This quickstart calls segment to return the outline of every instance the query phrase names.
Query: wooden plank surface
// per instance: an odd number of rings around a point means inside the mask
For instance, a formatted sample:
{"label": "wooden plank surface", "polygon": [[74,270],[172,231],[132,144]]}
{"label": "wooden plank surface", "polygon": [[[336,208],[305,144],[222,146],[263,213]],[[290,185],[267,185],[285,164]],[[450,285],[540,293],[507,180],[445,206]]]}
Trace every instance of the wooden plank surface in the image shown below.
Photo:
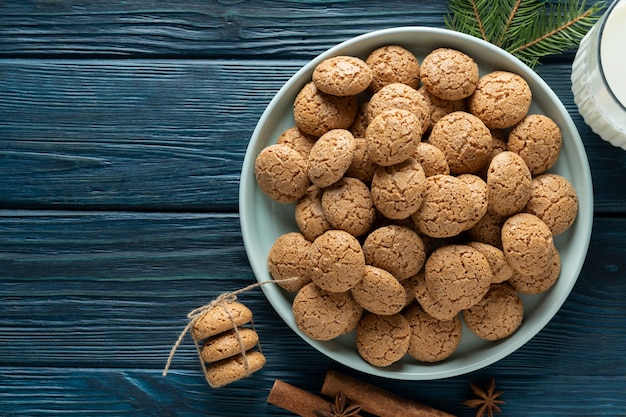
{"label": "wooden plank surface", "polygon": [[240,297],[252,310],[268,364],[250,379],[213,391],[202,378],[193,345],[187,336],[165,378],[160,375],[170,348],[186,323],[186,313],[223,292],[240,288],[255,281],[242,242],[237,211],[239,175],[248,140],[263,110],[284,82],[302,65],[331,46],[362,33],[394,26],[419,25],[442,27],[447,2],[388,0],[298,1],[192,0],[181,2],[142,0],[123,2],[73,0],[0,0],[0,416],[108,415],[113,416],[285,416],[292,415],[264,402],[277,377],[314,393],[320,390],[325,370],[333,368],[421,402],[461,416],[475,415],[460,402],[470,397],[469,382],[485,383],[494,375],[505,399],[504,416],[626,416],[626,311],[624,277],[626,253],[626,154],[598,138],[584,123],[574,103],[569,80],[574,50],[548,60],[536,69],[560,97],[576,123],[589,156],[593,178],[596,215],[589,254],[574,290],[554,319],[528,344],[492,366],[466,375],[438,381],[392,381],[347,370],[306,344],[282,322],[259,289]]}
{"label": "wooden plank surface", "polygon": [[[222,60],[46,60],[5,60],[0,67],[0,159],[3,169],[0,173],[0,206],[7,208],[42,208],[204,211],[237,209],[239,174],[249,139],[266,106],[285,81],[307,61],[281,60],[226,61]],[[569,64],[552,64],[537,68],[538,72],[554,89],[572,115],[586,146],[593,174],[596,210],[603,212],[621,212],[625,208],[622,196],[626,194],[626,181],[615,181],[615,177],[626,178],[626,153],[617,151],[592,132],[579,115],[568,83],[562,83],[563,77],[569,77]]]}

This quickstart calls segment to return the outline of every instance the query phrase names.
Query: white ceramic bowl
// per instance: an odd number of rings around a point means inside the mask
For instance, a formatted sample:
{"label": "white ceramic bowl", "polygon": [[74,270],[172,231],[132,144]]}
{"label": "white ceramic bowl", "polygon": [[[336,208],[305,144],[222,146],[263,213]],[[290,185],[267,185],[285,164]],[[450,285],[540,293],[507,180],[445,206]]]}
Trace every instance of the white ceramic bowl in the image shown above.
{"label": "white ceramic bowl", "polygon": [[554,238],[561,255],[562,263],[561,275],[555,286],[542,294],[523,297],[525,313],[522,325],[512,336],[497,342],[483,341],[464,328],[462,340],[456,352],[446,360],[435,364],[420,363],[407,357],[389,367],[380,368],[370,365],[359,356],[355,347],[354,332],[328,342],[315,341],[303,334],[296,326],[291,308],[292,295],[273,284],[261,286],[268,300],[287,324],[307,342],[324,354],[346,366],[372,375],[405,380],[427,380],[456,376],[482,368],[503,358],[522,346],[538,333],[558,311],[570,293],[582,268],[590,240],[593,212],[593,198],[591,177],[587,157],[578,132],[566,109],[552,90],[535,72],[503,50],[476,38],[448,30],[423,27],[401,27],[373,32],[346,41],[330,49],[305,65],[280,89],[261,117],[252,135],[243,164],[240,188],[240,215],[243,239],[251,266],[258,281],[266,281],[271,279],[267,269],[267,255],[274,241],[284,233],[298,230],[294,218],[294,206],[273,202],[262,193],[255,182],[254,165],[256,157],[265,146],[275,143],[280,133],[294,125],[292,105],[298,92],[310,79],[315,66],[324,59],[337,55],[351,55],[365,59],[370,52],[384,45],[397,44],[409,49],[421,60],[428,52],[438,47],[449,47],[463,51],[476,60],[482,74],[496,69],[511,71],[521,75],[529,84],[534,95],[530,113],[542,113],[550,117],[560,126],[563,136],[563,145],[560,159],[551,171],[564,176],[572,183],[579,197],[579,212],[575,223],[564,233]]}

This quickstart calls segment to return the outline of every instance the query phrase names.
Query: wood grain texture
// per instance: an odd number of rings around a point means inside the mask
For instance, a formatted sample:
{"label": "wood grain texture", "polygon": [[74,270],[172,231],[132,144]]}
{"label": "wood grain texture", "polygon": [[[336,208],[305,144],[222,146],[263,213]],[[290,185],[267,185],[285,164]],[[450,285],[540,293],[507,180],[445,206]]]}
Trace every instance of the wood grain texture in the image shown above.
{"label": "wood grain texture", "polygon": [[312,58],[332,45],[369,31],[397,26],[442,26],[446,2],[422,2],[413,5],[400,0],[381,2],[375,0],[357,1],[235,1],[193,0],[182,2],[161,2],[150,0],[119,2],[72,0],[5,0],[0,6],[1,23],[0,34],[0,57],[19,57],[60,56],[83,57],[103,56],[108,57],[143,57],[156,55],[174,57],[251,57]]}
{"label": "wood grain texture", "polygon": [[[5,60],[0,67],[0,165],[0,208],[49,208],[172,211],[237,211],[239,174],[249,139],[266,106],[282,85],[306,61],[174,60],[102,60],[76,61],[68,60]],[[585,144],[590,160],[594,184],[596,210],[605,213],[620,213],[624,208],[622,196],[626,194],[626,182],[614,179],[626,177],[626,153],[620,152],[594,134],[578,114],[570,89],[568,64],[554,64],[538,68],[539,73],[554,89],[572,115]]]}

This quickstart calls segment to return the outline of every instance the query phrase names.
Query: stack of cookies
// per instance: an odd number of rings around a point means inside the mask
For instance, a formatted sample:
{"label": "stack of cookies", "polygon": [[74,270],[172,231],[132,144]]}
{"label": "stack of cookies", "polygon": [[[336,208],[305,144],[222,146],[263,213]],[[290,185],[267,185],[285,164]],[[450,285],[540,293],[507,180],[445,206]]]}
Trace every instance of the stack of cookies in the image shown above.
{"label": "stack of cookies", "polygon": [[388,366],[407,355],[420,362],[440,362],[454,353],[462,337],[463,321],[469,330],[484,340],[498,340],[513,334],[523,321],[523,303],[518,294],[536,294],[552,288],[560,273],[560,257],[552,238],[568,229],[577,217],[578,203],[575,190],[566,178],[549,172],[558,159],[563,142],[558,124],[545,115],[529,113],[533,92],[522,76],[506,71],[492,71],[481,76],[476,62],[463,52],[448,48],[433,49],[420,63],[413,53],[396,44],[375,49],[365,60],[341,55],[321,61],[294,101],[294,126],[282,133],[275,143],[262,150],[255,162],[255,176],[260,189],[273,200],[295,205],[294,216],[299,230],[278,237],[268,256],[269,273],[287,291],[295,293],[292,311],[300,331],[316,340],[329,340],[356,330],[356,348],[363,359],[375,366]]}
{"label": "stack of cookies", "polygon": [[252,312],[244,305],[235,301],[217,304],[195,319],[191,328],[191,335],[196,342],[201,344],[200,354],[206,379],[210,386],[215,388],[220,387],[250,375],[263,367],[266,361],[262,353],[254,349],[259,344],[259,339],[255,330],[244,326],[252,321]]}

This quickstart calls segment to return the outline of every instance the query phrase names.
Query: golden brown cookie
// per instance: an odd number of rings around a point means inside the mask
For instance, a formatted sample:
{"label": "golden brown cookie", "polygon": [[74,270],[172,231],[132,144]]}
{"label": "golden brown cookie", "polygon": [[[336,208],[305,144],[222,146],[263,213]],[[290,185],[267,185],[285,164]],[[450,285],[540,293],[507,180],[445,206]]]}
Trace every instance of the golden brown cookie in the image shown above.
{"label": "golden brown cookie", "polygon": [[296,127],[292,127],[284,131],[277,139],[277,144],[284,144],[299,152],[305,160],[307,160],[312,147],[318,138],[314,136],[306,134]]}
{"label": "golden brown cookie", "polygon": [[356,145],[353,135],[348,130],[342,129],[333,129],[322,135],[316,142],[311,149],[307,163],[307,170],[308,176],[312,183],[321,187],[326,187],[338,181],[347,171],[351,164]]}
{"label": "golden brown cookie", "polygon": [[242,325],[249,323],[252,319],[252,312],[244,305],[238,302],[231,302],[218,305],[207,311],[194,321],[191,330],[192,337],[196,340],[202,340]]}
{"label": "golden brown cookie", "polygon": [[497,248],[502,249],[502,243],[501,234],[502,226],[507,218],[488,211],[473,227],[469,229],[469,234],[472,239],[476,241],[489,244]]}
{"label": "golden brown cookie", "polygon": [[312,81],[305,85],[295,98],[294,105],[294,117],[296,125],[302,132],[318,137],[333,129],[348,129],[352,124],[355,118],[358,107],[358,102],[356,96],[348,96],[342,97],[326,94],[318,90],[318,89]]}
{"label": "golden brown cookie", "polygon": [[450,175],[435,175],[427,178],[422,205],[411,217],[420,233],[436,238],[453,237],[466,229],[473,214],[473,207],[474,201],[471,190],[462,180]]}
{"label": "golden brown cookie", "polygon": [[427,142],[419,142],[413,156],[420,164],[424,170],[426,178],[438,174],[450,174],[450,169],[444,154],[440,149]]}
{"label": "golden brown cookie", "polygon": [[278,237],[270,249],[268,256],[268,270],[273,279],[279,281],[276,283],[286,290],[292,292],[296,292],[305,285],[311,281],[307,269],[308,253],[311,246],[311,242],[307,240],[303,234],[296,232],[288,232]]}
{"label": "golden brown cookie", "polygon": [[476,225],[484,216],[487,212],[488,206],[488,187],[485,181],[476,175],[472,174],[461,174],[456,177],[461,180],[469,187],[474,203],[472,207],[472,214],[466,228],[466,230]]}
{"label": "golden brown cookie", "polygon": [[465,112],[454,112],[443,116],[433,127],[428,142],[441,150],[445,155],[451,174],[456,175],[466,173],[473,173],[479,171],[487,162],[492,152],[492,136],[490,131],[479,118]]}
{"label": "golden brown cookie", "polygon": [[366,90],[372,80],[373,76],[372,70],[365,62],[358,58],[353,56],[335,56],[324,60],[317,65],[313,72],[312,79],[319,90],[327,94],[338,96],[349,96],[356,95]]}
{"label": "golden brown cookie", "polygon": [[234,329],[217,335],[212,337],[205,342],[201,350],[201,357],[204,362],[215,362],[226,358],[231,357],[251,349],[258,344],[259,340],[257,332],[249,328],[239,328],[235,333]]}
{"label": "golden brown cookie", "polygon": [[423,266],[426,258],[425,247],[422,238],[414,231],[407,227],[396,225],[387,225],[379,228],[371,232],[364,241],[362,249],[365,257],[366,263],[386,270],[392,274],[397,280],[404,280],[416,274]]}
{"label": "golden brown cookie", "polygon": [[493,213],[503,216],[510,216],[519,212],[525,207],[530,197],[531,191],[531,174],[527,166],[521,157],[516,153],[509,151],[505,151],[500,153],[494,157],[490,163],[487,175],[487,182],[489,189],[489,205],[488,210]]}
{"label": "golden brown cookie", "polygon": [[459,314],[460,310],[445,299],[436,299],[427,289],[424,270],[422,270],[417,274],[409,279],[412,281],[415,294],[415,298],[426,313],[438,320],[448,321],[453,319]]}
{"label": "golden brown cookie", "polygon": [[422,94],[418,93],[415,89],[400,83],[394,83],[386,86],[381,89],[370,98],[367,111],[368,117],[370,122],[383,112],[387,110],[396,109],[401,109],[409,111],[416,115],[420,122],[421,130],[420,134],[424,134],[430,127],[430,109],[429,104]]}
{"label": "golden brown cookie", "polygon": [[293,203],[303,196],[310,183],[307,173],[307,165],[306,161],[299,152],[284,144],[274,144],[266,147],[260,152],[255,161],[255,177],[258,185],[262,192],[273,200],[283,203]]}
{"label": "golden brown cookie", "polygon": [[508,263],[502,250],[486,243],[473,241],[466,244],[482,253],[486,258],[489,263],[493,276],[492,283],[500,283],[509,280],[513,274],[514,270]]}
{"label": "golden brown cookie", "polygon": [[391,166],[377,168],[371,186],[371,193],[374,204],[380,213],[390,219],[406,219],[418,209],[422,203],[426,177],[420,164],[414,158],[410,158],[405,161]]}
{"label": "golden brown cookie", "polygon": [[403,314],[409,323],[411,330],[408,353],[411,357],[419,361],[431,363],[442,361],[452,355],[456,350],[460,342],[462,334],[462,325],[458,314],[452,320],[438,320],[427,313],[421,308],[419,304],[413,304],[404,311]]}
{"label": "golden brown cookie", "polygon": [[344,177],[332,185],[324,189],[321,201],[323,211],[326,218],[333,228],[343,230],[357,237],[365,234],[371,229],[376,217],[376,212],[370,190],[363,182],[355,178],[348,177]]}
{"label": "golden brown cookie", "polygon": [[367,126],[369,123],[369,117],[368,113],[369,101],[359,103],[356,115],[354,120],[352,124],[348,130],[352,133],[355,138],[361,137],[365,138],[365,133]]}
{"label": "golden brown cookie", "polygon": [[210,385],[215,388],[223,386],[248,376],[252,373],[258,371],[265,365],[266,361],[264,355],[257,351],[248,351],[245,357],[241,354],[210,364],[206,370],[206,378]]}
{"label": "golden brown cookie", "polygon": [[369,88],[370,93],[375,93],[385,86],[392,83],[402,83],[414,88],[418,88],[419,82],[420,68],[418,60],[413,53],[402,47],[397,45],[387,45],[372,51],[365,61],[373,71],[373,78]]}
{"label": "golden brown cookie", "polygon": [[547,269],[536,274],[525,275],[515,271],[508,281],[513,288],[520,293],[525,294],[536,294],[549,290],[556,282],[560,275],[561,266],[560,255],[557,249],[553,247],[552,261]]}
{"label": "golden brown cookie", "polygon": [[553,263],[554,253],[554,245],[551,231],[547,225],[540,219],[536,216],[528,213],[519,213],[507,219],[502,228],[502,240],[503,250],[507,260],[513,269],[524,275],[529,275],[538,274],[546,270]]}
{"label": "golden brown cookie", "polygon": [[419,119],[414,114],[409,111],[400,109],[391,109],[383,112],[371,121],[366,130],[367,151],[370,158],[374,163],[383,166],[393,165],[404,161],[413,155],[418,144],[421,140],[421,125]]}
{"label": "golden brown cookie", "polygon": [[427,260],[425,266],[425,279],[428,292],[437,300],[450,305],[452,309],[460,311],[476,304],[487,292],[492,280],[492,273],[488,262],[484,255],[472,247],[465,245],[447,245],[435,250]]}
{"label": "golden brown cookie", "polygon": [[405,305],[406,299],[406,293],[404,288],[400,282],[390,273],[382,269],[370,265],[366,265],[363,279],[351,289],[351,294],[358,304],[364,309],[375,314],[382,315],[389,315],[399,313]]}
{"label": "golden brown cookie", "polygon": [[314,283],[325,291],[338,292],[348,291],[362,279],[365,266],[365,258],[360,244],[356,238],[347,232],[340,230],[329,230],[313,241],[309,254],[309,275]]}
{"label": "golden brown cookie", "polygon": [[363,312],[362,308],[358,305],[349,292],[334,293],[320,289],[313,282],[303,287],[296,295],[292,304],[292,309],[296,325],[305,335],[315,340],[328,341],[355,329]]}
{"label": "golden brown cookie", "polygon": [[467,109],[464,99],[456,100],[446,100],[433,95],[423,86],[416,91],[424,96],[430,109],[430,125],[431,127],[444,116],[450,113],[458,111],[466,111]]}
{"label": "golden brown cookie", "polygon": [[542,174],[554,166],[559,157],[562,144],[562,136],[561,131],[557,124],[548,116],[537,114],[527,116],[512,128],[508,140],[508,149],[519,154],[526,163],[532,175]]}
{"label": "golden brown cookie", "polygon": [[345,176],[357,178],[367,184],[370,184],[374,176],[377,166],[371,159],[367,151],[367,142],[365,137],[355,137],[355,143],[356,145],[351,165],[346,172]]}
{"label": "golden brown cookie", "polygon": [[532,99],[532,92],[526,81],[517,74],[505,71],[495,71],[480,77],[475,92],[467,99],[468,110],[483,121],[488,128],[503,129],[513,126],[524,118],[528,112]]}
{"label": "golden brown cookie", "polygon": [[386,367],[398,361],[407,353],[410,339],[410,327],[408,322],[404,316],[400,314],[388,315],[383,316],[370,313],[365,313],[361,319],[357,327],[356,338],[357,350],[359,354],[364,360],[373,365],[379,367]]}
{"label": "golden brown cookie", "polygon": [[522,322],[524,313],[524,309],[522,301],[512,287],[505,283],[493,284],[483,299],[469,309],[463,311],[463,318],[468,328],[475,334],[482,339],[490,341],[500,340],[509,336],[515,332],[520,326]]}
{"label": "golden brown cookie", "polygon": [[550,173],[537,176],[531,181],[531,194],[525,209],[525,211],[535,215],[547,224],[554,236],[561,234],[569,228],[575,220],[578,212],[578,198],[575,190],[569,181],[565,178],[557,174]]}
{"label": "golden brown cookie", "polygon": [[332,227],[326,218],[322,206],[321,201],[323,189],[315,185],[311,185],[306,192],[298,201],[295,208],[295,220],[298,227],[307,240],[312,241],[328,230],[332,229]]}
{"label": "golden brown cookie", "polygon": [[471,57],[458,50],[447,48],[438,48],[429,53],[423,60],[421,68],[421,80],[423,85],[429,92],[435,96],[445,100],[459,100],[467,98],[473,93],[476,88],[479,77],[478,65]]}

